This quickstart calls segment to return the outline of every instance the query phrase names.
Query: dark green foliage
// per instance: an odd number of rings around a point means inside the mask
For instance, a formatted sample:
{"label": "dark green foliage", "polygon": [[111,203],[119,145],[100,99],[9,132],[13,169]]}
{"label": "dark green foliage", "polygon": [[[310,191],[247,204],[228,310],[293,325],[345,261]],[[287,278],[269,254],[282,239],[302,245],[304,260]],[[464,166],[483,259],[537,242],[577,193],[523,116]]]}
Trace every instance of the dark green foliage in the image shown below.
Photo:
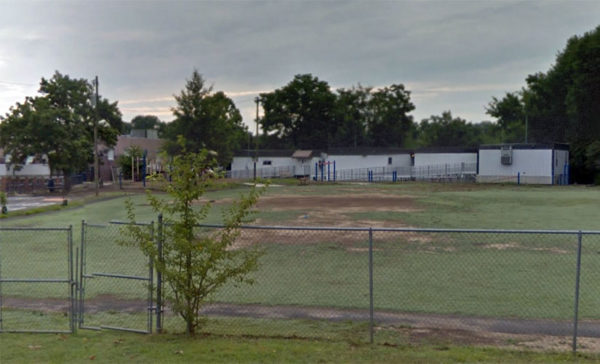
{"label": "dark green foliage", "polygon": [[134,117],[131,121],[131,129],[159,129],[163,122],[157,117],[153,115],[139,115]]}
{"label": "dark green foliage", "polygon": [[491,122],[469,123],[464,119],[457,117],[453,117],[450,111],[444,111],[441,116],[432,115],[429,119],[423,119],[416,130],[417,146],[422,147],[438,146],[441,147],[458,146],[469,147],[476,147],[482,144],[500,143],[502,130],[500,125]]}
{"label": "dark green foliage", "polygon": [[[157,247],[150,232],[145,228],[134,224],[128,225],[124,232],[129,240],[124,242],[139,246],[152,260],[157,270],[163,274],[164,280],[170,288],[166,295],[173,311],[185,320],[187,333],[192,335],[203,322],[199,312],[202,305],[221,287],[228,282],[241,283],[253,283],[247,274],[256,269],[260,253],[257,249],[234,247],[233,245],[239,235],[239,228],[243,220],[248,217],[262,190],[252,188],[247,195],[242,197],[223,213],[223,229],[209,230],[196,227],[205,220],[211,209],[211,202],[198,203],[206,190],[218,176],[213,170],[218,164],[207,150],[201,150],[198,154],[186,151],[184,139],[180,137],[179,142],[181,153],[174,157],[169,168],[170,182],[166,181],[162,175],[156,178],[164,184],[168,199],[147,192],[147,198],[154,212],[164,214],[163,235],[163,259],[159,258]],[[130,222],[135,223],[136,219],[133,202],[129,199],[126,205]]]}
{"label": "dark green foliage", "polygon": [[335,115],[337,130],[330,145],[336,147],[352,147],[367,146],[369,143],[367,136],[367,121],[369,117],[369,103],[372,98],[372,88],[364,88],[359,83],[358,87],[354,87],[350,89],[338,89],[335,107]]}
{"label": "dark green foliage", "polygon": [[[96,111],[90,103],[93,93],[92,86],[84,79],[74,79],[56,72],[51,79],[41,79],[39,92],[41,96],[29,97],[22,103],[17,103],[2,120],[0,127],[0,144],[12,157],[12,163],[19,165],[24,163],[27,157],[33,155],[47,158],[50,167],[53,172],[61,171],[65,176],[85,169],[93,159],[93,128]],[[122,127],[121,114],[116,103],[111,103],[106,99],[100,98],[97,107],[98,119],[103,120],[98,126],[98,138],[108,146],[113,146]]]}
{"label": "dark green foliage", "polygon": [[207,149],[216,153],[216,158],[220,166],[226,166],[230,163],[233,156],[233,152],[247,143],[247,129],[242,123],[242,117],[232,100],[221,91],[213,93],[211,87],[205,87],[205,81],[198,72],[194,71],[191,79],[187,81],[185,88],[180,94],[175,96],[177,105],[173,110],[176,119],[164,127],[164,136],[168,141],[165,148],[169,154],[176,154],[181,151],[177,141],[178,136],[184,136],[186,140],[185,146],[188,151],[197,152],[203,149]]}
{"label": "dark green foliage", "polygon": [[139,146],[133,145],[126,149],[124,154],[119,155],[116,161],[118,166],[120,167],[123,174],[122,178],[128,179],[132,179],[132,167],[133,167],[135,175],[139,178],[140,173],[139,169],[139,165],[136,166],[135,161],[143,156],[143,152]]}
{"label": "dark green foliage", "polygon": [[300,148],[325,149],[330,147],[369,146],[383,147],[388,146],[404,146],[413,126],[412,116],[407,114],[415,109],[410,100],[410,92],[406,90],[402,84],[396,84],[373,91],[372,88],[359,86],[348,89],[339,89],[337,94],[333,93],[327,83],[309,74],[295,75],[293,80],[282,88],[270,93],[260,94],[265,116],[259,121],[266,134],[261,140],[261,147],[272,148]]}
{"label": "dark green foliage", "polygon": [[285,86],[270,93],[265,93],[260,95],[261,102],[264,110],[264,116],[261,121],[262,129],[268,134],[275,133],[285,146],[292,148],[327,148],[336,130],[334,111],[336,97],[331,91],[328,84],[309,74],[295,76],[293,80]]}
{"label": "dark green foliage", "polygon": [[404,146],[405,137],[411,129],[413,122],[412,116],[407,115],[415,108],[410,99],[410,91],[407,91],[402,84],[395,84],[378,90],[372,94],[372,98],[368,104],[371,113],[371,118],[367,119],[367,135],[372,146],[386,146],[395,147]]}
{"label": "dark green foliage", "polygon": [[511,127],[520,125],[519,104],[523,105],[528,118],[529,130],[529,142],[551,143],[562,142],[570,144],[571,170],[573,180],[580,183],[592,183],[600,167],[596,162],[597,157],[591,144],[600,139],[600,27],[581,36],[576,36],[569,39],[564,50],[558,54],[554,65],[546,73],[540,72],[527,77],[527,87],[523,90],[519,101],[516,94],[509,93],[500,101],[494,98],[488,110],[489,115],[497,117],[503,128],[504,133],[510,136],[512,132]]}
{"label": "dark green foliage", "polygon": [[497,123],[501,130],[500,142],[507,143],[521,143],[526,142],[525,133],[526,121],[525,106],[522,97],[519,93],[506,93],[506,95],[500,100],[495,97],[492,98],[492,102],[490,102],[486,108],[486,113],[491,116],[497,119]]}

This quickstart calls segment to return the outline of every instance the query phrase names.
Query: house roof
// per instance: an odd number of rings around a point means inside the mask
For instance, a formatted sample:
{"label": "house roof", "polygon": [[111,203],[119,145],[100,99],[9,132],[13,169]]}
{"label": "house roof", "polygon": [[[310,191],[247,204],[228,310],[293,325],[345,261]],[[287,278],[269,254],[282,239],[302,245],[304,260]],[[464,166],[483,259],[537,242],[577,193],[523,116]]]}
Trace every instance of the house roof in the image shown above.
{"label": "house roof", "polygon": [[297,150],[292,154],[292,158],[303,159],[307,159],[312,157],[313,153],[313,151],[311,150]]}
{"label": "house roof", "polygon": [[160,151],[161,148],[165,141],[161,139],[151,139],[139,137],[134,137],[127,135],[122,135],[118,137],[117,142],[114,148],[115,156],[123,155],[127,149],[132,146],[138,146],[142,151],[146,150],[148,154],[146,155],[150,159],[155,159]]}

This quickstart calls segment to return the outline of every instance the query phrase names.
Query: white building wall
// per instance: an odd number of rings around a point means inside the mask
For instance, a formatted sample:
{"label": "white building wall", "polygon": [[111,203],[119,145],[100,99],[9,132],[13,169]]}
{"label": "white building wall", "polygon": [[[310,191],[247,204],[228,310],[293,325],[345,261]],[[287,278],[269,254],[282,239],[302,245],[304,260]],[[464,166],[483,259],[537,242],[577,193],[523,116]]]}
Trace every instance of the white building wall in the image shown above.
{"label": "white building wall", "polygon": [[[299,159],[286,156],[259,156],[256,163],[257,176],[261,178],[282,177],[292,177],[307,174],[314,174],[314,164],[319,160],[318,158],[304,159]],[[248,178],[254,175],[254,161],[252,157],[245,157],[235,156],[232,161],[231,169],[232,178]]]}
{"label": "white building wall", "polygon": [[449,165],[462,164],[460,163],[471,164],[477,164],[477,153],[421,153],[415,152],[415,166],[442,165],[448,164]]}
{"label": "white building wall", "polygon": [[[334,160],[336,165],[336,170],[353,169],[383,167],[406,167],[410,166],[410,156],[407,152],[406,154],[393,154],[371,155],[329,155],[326,161],[333,163]],[[391,164],[389,164],[389,158],[391,158]]]}
{"label": "white building wall", "polygon": [[29,164],[22,166],[20,170],[13,171],[13,168],[9,168],[6,164],[0,164],[0,176],[41,176],[45,177],[50,175],[50,170],[48,165],[42,164]]}
{"label": "white building wall", "polygon": [[512,182],[516,183],[519,178],[519,183],[544,184],[552,184],[552,150],[548,149],[544,150],[528,149],[512,149],[512,165],[502,165],[500,160],[501,153],[500,149],[480,149],[479,154],[479,173],[477,179],[478,182]]}

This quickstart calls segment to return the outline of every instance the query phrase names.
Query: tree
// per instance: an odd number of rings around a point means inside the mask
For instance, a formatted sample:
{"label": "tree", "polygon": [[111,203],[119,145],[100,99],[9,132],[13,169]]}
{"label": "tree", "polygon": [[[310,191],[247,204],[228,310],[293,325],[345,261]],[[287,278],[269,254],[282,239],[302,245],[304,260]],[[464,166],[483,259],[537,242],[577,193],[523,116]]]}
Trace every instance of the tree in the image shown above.
{"label": "tree", "polygon": [[131,121],[131,129],[153,129],[158,131],[160,136],[167,124],[161,121],[157,116],[151,115],[136,115]]}
{"label": "tree", "polygon": [[402,84],[392,84],[391,86],[380,89],[374,92],[369,103],[369,107],[371,111],[371,116],[367,121],[367,135],[370,141],[370,146],[383,147],[403,147],[413,125],[413,118],[407,114],[416,108],[410,100],[410,91],[406,90]]}
{"label": "tree", "polygon": [[[600,26],[584,35],[570,38],[564,50],[558,53],[555,63],[548,71],[529,75],[526,80],[528,86],[523,89],[520,102],[525,105],[525,112],[528,119],[528,126],[529,141],[541,143],[550,143],[561,142],[570,144],[570,165],[573,180],[582,183],[588,183],[593,181],[595,170],[590,168],[596,165],[594,160],[587,161],[595,154],[595,147],[587,148],[600,137],[600,77]],[[507,106],[511,104],[515,114],[517,109],[515,101],[506,98],[497,103],[499,107],[505,100]],[[495,98],[489,106],[495,106]]]}
{"label": "tree", "polygon": [[171,155],[180,152],[177,136],[184,136],[186,140],[185,146],[188,151],[197,152],[205,148],[217,153],[217,160],[221,166],[227,166],[231,161],[234,151],[244,145],[247,140],[246,128],[242,123],[242,116],[232,100],[221,91],[213,93],[211,87],[206,87],[204,79],[198,72],[194,71],[191,78],[187,82],[183,91],[174,97],[178,105],[172,109],[176,119],[165,127],[165,137],[169,140],[166,144],[166,149]]}
{"label": "tree", "polygon": [[136,145],[133,145],[126,149],[124,154],[118,156],[117,160],[117,164],[121,169],[123,174],[123,178],[128,179],[134,179],[132,173],[139,175],[139,167],[137,171],[136,170],[135,161],[143,156],[142,148]]}
{"label": "tree", "polygon": [[285,86],[270,93],[264,93],[259,96],[265,113],[260,122],[264,133],[274,135],[283,141],[283,145],[289,148],[328,148],[337,129],[334,116],[334,109],[336,96],[332,93],[328,84],[309,74],[295,75],[293,80]]}
{"label": "tree", "polygon": [[180,138],[181,153],[173,158],[170,172],[171,182],[167,183],[164,178],[159,177],[166,186],[168,199],[160,198],[147,191],[147,199],[155,212],[164,214],[164,236],[162,260],[152,237],[146,229],[134,224],[136,220],[133,202],[129,200],[126,205],[129,219],[132,223],[124,231],[127,237],[124,243],[138,245],[152,260],[154,265],[163,275],[164,280],[170,288],[166,295],[173,311],[185,320],[187,333],[193,335],[202,322],[199,310],[209,297],[227,282],[251,283],[248,273],[256,269],[260,251],[253,249],[232,248],[237,237],[242,220],[247,217],[263,190],[253,188],[223,215],[224,225],[222,229],[209,232],[199,228],[198,224],[204,221],[210,209],[210,202],[205,202],[200,208],[194,208],[199,199],[217,176],[212,170],[217,166],[216,161],[206,149],[196,153],[188,152],[185,148],[185,142]]}
{"label": "tree", "polygon": [[337,129],[333,137],[332,145],[338,147],[347,147],[351,146],[355,148],[359,146],[365,146],[368,144],[367,135],[367,121],[370,117],[371,112],[369,108],[369,104],[372,98],[372,88],[368,87],[362,87],[359,83],[358,87],[353,87],[350,89],[338,89],[335,107],[335,114]]}
{"label": "tree", "polygon": [[432,115],[429,119],[423,119],[418,128],[419,142],[421,146],[439,146],[443,147],[452,146],[472,146],[473,140],[471,130],[468,123],[463,119],[457,117],[453,118],[450,111],[444,111],[441,116]]}
{"label": "tree", "polygon": [[50,80],[41,79],[39,91],[41,96],[31,97],[11,108],[0,124],[0,145],[12,158],[10,163],[23,164],[29,155],[46,156],[52,173],[61,171],[65,179],[65,188],[68,192],[70,185],[70,175],[75,172],[85,170],[93,158],[93,127],[96,116],[104,122],[98,123],[98,138],[108,146],[114,145],[122,125],[121,114],[116,104],[100,97],[96,111],[91,105],[90,100],[93,94],[92,87],[86,79],[73,79],[57,71]]}
{"label": "tree", "polygon": [[486,113],[491,116],[497,119],[498,124],[502,131],[502,142],[507,143],[520,143],[525,142],[526,126],[526,114],[525,105],[520,94],[518,93],[506,93],[506,95],[500,100],[495,97],[492,98],[492,102],[490,102],[486,108]]}

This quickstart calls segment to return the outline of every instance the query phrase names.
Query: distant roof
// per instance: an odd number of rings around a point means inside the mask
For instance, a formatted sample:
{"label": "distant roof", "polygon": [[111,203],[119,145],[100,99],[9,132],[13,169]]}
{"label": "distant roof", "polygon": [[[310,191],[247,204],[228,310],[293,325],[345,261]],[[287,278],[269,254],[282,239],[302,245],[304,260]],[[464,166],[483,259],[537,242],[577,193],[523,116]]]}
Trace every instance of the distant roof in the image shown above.
{"label": "distant roof", "polygon": [[508,143],[504,144],[497,144],[481,145],[478,149],[499,149],[504,146],[510,146],[514,149],[524,150],[525,149],[551,150],[569,150],[569,145],[562,143]]}
{"label": "distant roof", "polygon": [[142,151],[146,150],[148,154],[148,159],[155,159],[161,148],[165,140],[159,139],[150,139],[142,137],[134,137],[126,135],[118,136],[117,142],[114,148],[115,153],[116,157],[125,153],[126,149],[132,146],[138,146]]}
{"label": "distant roof", "polygon": [[313,151],[311,150],[297,150],[292,154],[292,158],[303,159],[307,159],[312,157],[313,153]]}
{"label": "distant roof", "polygon": [[475,147],[425,147],[427,148],[423,148],[415,149],[416,154],[417,153],[477,153],[479,148]]}
{"label": "distant roof", "polygon": [[290,157],[294,154],[294,150],[281,149],[277,150],[261,149],[256,150],[252,149],[248,149],[244,150],[239,150],[234,153],[235,156],[240,157],[252,157],[256,155],[262,157]]}

